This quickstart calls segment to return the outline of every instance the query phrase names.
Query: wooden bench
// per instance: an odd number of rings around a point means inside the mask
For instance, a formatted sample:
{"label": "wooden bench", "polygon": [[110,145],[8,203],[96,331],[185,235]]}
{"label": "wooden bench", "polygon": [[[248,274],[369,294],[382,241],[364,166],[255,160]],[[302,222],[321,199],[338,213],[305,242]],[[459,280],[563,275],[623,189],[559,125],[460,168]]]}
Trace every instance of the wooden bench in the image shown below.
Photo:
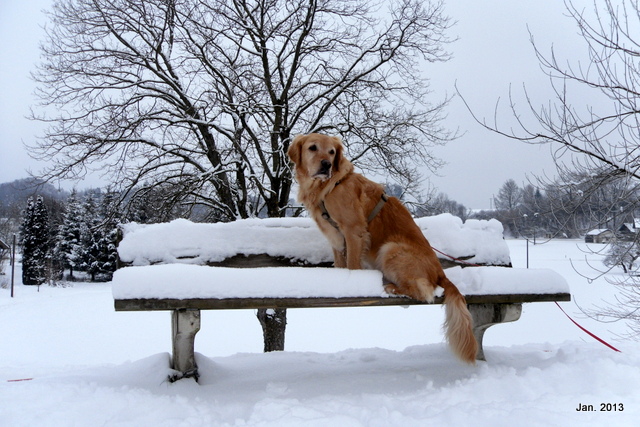
{"label": "wooden bench", "polygon": [[[175,224],[146,226],[125,226],[124,238],[119,247],[122,263],[132,265],[115,272],[113,283],[115,311],[146,311],[165,310],[172,312],[172,381],[187,377],[198,377],[194,351],[195,336],[200,329],[200,314],[202,310],[398,306],[429,305],[423,302],[384,294],[381,274],[376,271],[353,271],[330,268],[330,249],[312,223],[298,220],[294,221],[251,220],[247,223],[222,225],[186,223],[182,220]],[[448,269],[447,273],[465,295],[474,323],[474,333],[479,345],[477,360],[484,360],[483,335],[491,325],[519,320],[523,303],[571,300],[565,280],[550,270],[530,270],[506,268],[503,250],[496,250],[496,240],[490,250],[492,258],[501,260],[502,266]],[[273,248],[291,241],[293,234],[303,243],[302,249],[286,250],[274,253]],[[477,263],[481,257],[454,251],[458,260],[440,260],[446,268],[459,263],[462,257]],[[231,239],[224,234],[228,228],[234,239],[228,241],[230,247],[211,249],[223,239]],[[474,223],[474,230],[480,230],[480,238],[488,238],[486,229]],[[433,304],[443,304],[443,298],[438,296]],[[251,230],[236,232],[246,226]]]}

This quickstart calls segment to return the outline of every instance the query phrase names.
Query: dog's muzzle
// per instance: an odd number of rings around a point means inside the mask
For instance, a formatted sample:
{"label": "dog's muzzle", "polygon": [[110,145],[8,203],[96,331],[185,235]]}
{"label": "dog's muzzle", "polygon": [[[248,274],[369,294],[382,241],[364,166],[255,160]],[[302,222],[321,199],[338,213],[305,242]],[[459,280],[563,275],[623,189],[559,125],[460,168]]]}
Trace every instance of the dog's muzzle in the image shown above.
{"label": "dog's muzzle", "polygon": [[330,161],[326,160],[322,160],[320,164],[320,167],[315,175],[315,177],[320,178],[330,178],[331,176],[332,163]]}

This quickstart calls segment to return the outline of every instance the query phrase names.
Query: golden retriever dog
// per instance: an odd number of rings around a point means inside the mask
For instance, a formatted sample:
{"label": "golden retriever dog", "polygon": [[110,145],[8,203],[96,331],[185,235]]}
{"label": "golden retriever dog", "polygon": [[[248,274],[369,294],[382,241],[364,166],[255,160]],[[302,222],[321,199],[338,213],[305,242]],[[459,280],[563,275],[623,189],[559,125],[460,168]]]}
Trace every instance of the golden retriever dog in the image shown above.
{"label": "golden retriever dog", "polygon": [[474,363],[477,350],[477,344],[472,329],[472,319],[467,307],[465,298],[446,276],[433,250],[407,209],[397,198],[385,196],[382,186],[355,172],[352,163],[343,156],[343,146],[339,138],[315,133],[295,137],[287,153],[295,166],[295,175],[300,187],[298,197],[329,241],[333,250],[335,267],[352,269],[371,268],[381,270],[385,279],[385,289],[388,293],[404,295],[417,300],[433,302],[436,285],[444,288],[445,304],[445,335],[454,353],[465,362]]}

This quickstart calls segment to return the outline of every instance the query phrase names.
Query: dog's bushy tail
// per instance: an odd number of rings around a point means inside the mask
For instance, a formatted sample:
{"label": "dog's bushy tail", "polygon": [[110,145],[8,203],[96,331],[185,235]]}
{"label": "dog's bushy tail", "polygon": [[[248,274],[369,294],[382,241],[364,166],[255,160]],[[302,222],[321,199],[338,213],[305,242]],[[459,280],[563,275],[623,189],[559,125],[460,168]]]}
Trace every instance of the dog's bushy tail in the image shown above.
{"label": "dog's bushy tail", "polygon": [[455,285],[445,276],[441,281],[440,286],[444,288],[445,304],[445,321],[444,326],[446,338],[453,352],[463,361],[474,365],[478,348],[478,344],[473,333],[472,317],[467,307],[466,300]]}

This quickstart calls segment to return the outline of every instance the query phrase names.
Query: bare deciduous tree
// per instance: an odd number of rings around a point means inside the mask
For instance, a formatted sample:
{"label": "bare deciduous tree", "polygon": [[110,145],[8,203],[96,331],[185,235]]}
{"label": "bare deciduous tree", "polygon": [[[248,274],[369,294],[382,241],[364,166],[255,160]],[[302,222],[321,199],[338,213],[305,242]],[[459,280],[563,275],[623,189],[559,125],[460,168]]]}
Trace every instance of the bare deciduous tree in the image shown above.
{"label": "bare deciduous tree", "polygon": [[428,81],[422,68],[426,63],[447,60],[445,31],[449,26],[440,2],[394,1],[388,11],[370,1],[144,0],[58,0],[49,15],[51,21],[42,49],[44,61],[35,75],[42,104],[36,118],[51,123],[44,137],[31,149],[35,156],[54,162],[46,177],[78,178],[95,168],[130,192],[145,192],[154,185],[174,189],[169,199],[176,203],[199,203],[208,206],[222,221],[255,216],[261,211],[272,217],[283,216],[290,199],[291,175],[286,153],[293,132],[325,131],[343,136],[351,158],[364,169],[384,170],[407,184],[418,182],[417,164],[437,168],[440,161],[431,155],[428,147],[448,141],[453,136],[439,124],[446,100],[432,105],[427,101]]}
{"label": "bare deciduous tree", "polygon": [[521,204],[523,197],[523,189],[521,189],[513,179],[508,179],[499,190],[498,195],[494,198],[496,209],[503,210],[514,211]]}
{"label": "bare deciduous tree", "polygon": [[[591,13],[579,9],[570,1],[565,2],[569,16],[575,21],[586,46],[589,57],[587,63],[570,64],[558,59],[553,49],[547,57],[531,40],[542,68],[548,75],[555,98],[548,105],[539,107],[532,104],[525,87],[525,96],[529,106],[523,110],[512,97],[510,107],[519,126],[505,131],[496,124],[477,119],[483,126],[506,137],[532,144],[548,144],[552,146],[558,173],[557,181],[573,187],[576,199],[572,206],[577,207],[611,182],[623,180],[628,184],[640,182],[640,135],[637,131],[640,127],[640,41],[633,31],[640,28],[640,8],[636,2],[624,0],[619,6],[611,0],[594,3]],[[592,106],[585,99],[594,100]]]}
{"label": "bare deciduous tree", "polygon": [[[548,194],[555,212],[573,213],[598,205],[598,210],[583,213],[582,217],[592,217],[596,223],[604,223],[617,216],[637,213],[640,207],[638,192],[640,181],[640,25],[640,4],[635,0],[606,0],[594,2],[592,8],[580,9],[570,0],[565,2],[567,12],[576,24],[588,54],[588,61],[571,64],[558,58],[553,49],[549,55],[542,53],[531,37],[540,65],[548,75],[555,97],[547,105],[540,107],[533,104],[525,87],[526,107],[518,107],[512,95],[510,105],[518,126],[508,130],[481,120],[477,120],[490,130],[516,140],[532,144],[549,144],[553,149],[558,176],[555,180],[558,198]],[[638,320],[637,280],[632,286],[625,280],[623,296],[628,298],[604,314],[611,317]],[[606,204],[592,202],[606,199]],[[607,188],[617,188],[612,193]]]}
{"label": "bare deciduous tree", "polygon": [[637,241],[615,241],[612,245],[606,257],[604,258],[603,263],[608,267],[620,266],[623,269],[624,273],[628,273],[634,270],[636,260],[640,257],[640,248]]}

